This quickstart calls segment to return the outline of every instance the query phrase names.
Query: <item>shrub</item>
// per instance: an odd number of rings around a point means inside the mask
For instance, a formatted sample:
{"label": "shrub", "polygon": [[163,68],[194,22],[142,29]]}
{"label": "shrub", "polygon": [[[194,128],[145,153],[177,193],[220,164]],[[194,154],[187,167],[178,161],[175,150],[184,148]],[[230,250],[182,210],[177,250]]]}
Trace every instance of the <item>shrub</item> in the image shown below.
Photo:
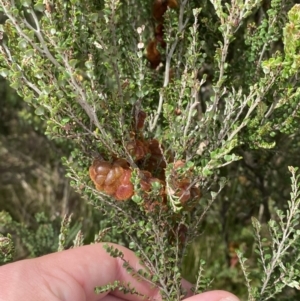
{"label": "shrub", "polygon": [[[299,98],[298,70],[300,65],[299,55],[300,5],[278,0],[264,3],[258,0],[222,2],[218,0],[204,1],[181,0],[153,1],[153,8],[146,0],[64,1],[0,1],[2,10],[7,19],[1,27],[1,74],[47,124],[46,134],[53,138],[70,139],[74,147],[71,158],[62,158],[74,186],[94,208],[108,215],[119,233],[126,235],[127,245],[139,255],[148,271],[136,271],[125,261],[124,266],[129,272],[146,279],[160,289],[165,300],[181,300],[185,293],[179,284],[189,265],[186,255],[194,256],[199,269],[195,281],[195,293],[207,289],[212,275],[219,286],[230,277],[233,284],[241,284],[240,275],[244,275],[249,300],[267,300],[287,296],[290,300],[299,298],[299,231],[297,221],[299,214],[298,176],[295,168],[291,167],[292,190],[289,203],[282,202],[287,198],[286,170],[288,165],[297,165]],[[60,249],[65,248],[67,223],[63,225],[59,243]],[[123,257],[119,251],[107,246],[107,250],[112,256]],[[250,235],[250,218],[253,214],[252,222],[254,231],[255,244]],[[200,254],[195,253],[196,240],[201,241]],[[78,235],[75,245],[82,245],[82,237]],[[216,254],[211,256],[205,255],[205,249]],[[204,258],[209,263],[204,269]],[[133,292],[131,287],[124,287],[129,292]]]}

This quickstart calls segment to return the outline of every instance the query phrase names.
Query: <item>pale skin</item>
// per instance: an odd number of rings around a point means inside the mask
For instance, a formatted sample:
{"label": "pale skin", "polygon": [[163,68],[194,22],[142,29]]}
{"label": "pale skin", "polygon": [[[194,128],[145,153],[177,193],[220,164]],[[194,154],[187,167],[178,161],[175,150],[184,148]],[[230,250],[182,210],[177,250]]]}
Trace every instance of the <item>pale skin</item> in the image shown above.
{"label": "pale skin", "polygon": [[[103,286],[118,280],[126,283],[130,282],[133,287],[139,292],[157,301],[163,301],[157,290],[153,289],[149,284],[143,281],[138,281],[128,274],[123,267],[123,263],[120,259],[112,258],[105,250],[102,244],[95,244],[55,253],[38,258],[25,260],[20,261],[0,267],[0,301],[17,301],[21,300],[32,301],[118,301],[126,300],[133,301],[141,301],[142,299],[136,295],[124,294],[115,291],[96,295],[93,289],[97,286]],[[240,300],[229,292],[217,290],[219,291],[212,291],[186,298],[185,301],[238,301]],[[137,269],[141,268],[139,260],[132,251],[120,246],[115,245],[119,250],[123,252],[125,259],[129,261],[131,266]],[[183,284],[186,289],[190,289],[190,284],[184,282]]]}

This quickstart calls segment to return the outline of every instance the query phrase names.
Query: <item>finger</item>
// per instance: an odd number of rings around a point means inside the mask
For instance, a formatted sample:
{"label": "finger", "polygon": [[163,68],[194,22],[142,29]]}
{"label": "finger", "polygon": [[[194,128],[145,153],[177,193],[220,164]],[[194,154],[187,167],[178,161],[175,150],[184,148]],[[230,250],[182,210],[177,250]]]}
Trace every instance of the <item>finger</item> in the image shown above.
{"label": "finger", "polygon": [[183,300],[185,301],[239,301],[239,299],[234,295],[226,291],[219,290],[216,290],[212,291],[206,292],[187,298]]}
{"label": "finger", "polygon": [[[153,290],[148,283],[134,279],[131,275],[127,273],[123,267],[123,262],[118,258],[111,257],[105,250],[102,244],[95,244],[51,254],[39,258],[26,260],[6,265],[0,268],[0,281],[1,285],[0,300],[27,300],[36,301],[40,300],[71,301],[95,301],[100,299],[108,294],[108,292],[98,295],[94,293],[95,286],[103,286],[118,280],[124,283],[130,282],[132,286],[141,294],[160,300],[157,290]],[[132,251],[117,245],[113,245],[124,253],[124,257],[134,269],[140,269],[139,260]],[[124,299],[135,301],[142,299],[136,295],[124,295]]]}
{"label": "finger", "polygon": [[125,299],[114,296],[110,294],[101,299],[97,300],[98,301],[125,301]]}
{"label": "finger", "polygon": [[193,294],[192,290],[193,286],[191,283],[184,279],[182,279],[181,284],[182,284],[182,288],[186,291],[186,297],[189,297],[193,295]]}

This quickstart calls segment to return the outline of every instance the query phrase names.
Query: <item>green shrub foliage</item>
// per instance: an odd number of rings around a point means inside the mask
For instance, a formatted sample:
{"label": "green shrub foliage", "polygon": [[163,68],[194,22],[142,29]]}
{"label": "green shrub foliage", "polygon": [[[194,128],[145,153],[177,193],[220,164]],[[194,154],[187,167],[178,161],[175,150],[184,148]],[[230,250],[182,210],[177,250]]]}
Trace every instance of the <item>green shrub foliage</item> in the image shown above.
{"label": "green shrub foliage", "polygon": [[[74,148],[70,157],[63,160],[73,185],[95,209],[107,215],[116,229],[116,236],[124,235],[129,247],[136,252],[145,266],[145,270],[136,271],[124,260],[124,268],[137,277],[149,281],[160,290],[164,300],[181,300],[186,293],[179,284],[184,274],[197,268],[190,280],[195,282],[194,292],[200,292],[210,287],[231,288],[249,300],[298,299],[300,286],[299,268],[300,244],[298,223],[299,215],[299,183],[296,168],[289,167],[292,183],[290,199],[287,203],[289,189],[287,171],[288,165],[297,165],[300,86],[298,81],[300,62],[300,5],[286,0],[261,1],[257,0],[212,1],[182,0],[166,9],[162,21],[157,21],[151,1],[141,0],[68,1],[0,0],[0,7],[7,20],[0,27],[1,40],[0,73],[46,123],[46,134],[53,138],[70,139]],[[131,197],[123,198],[100,185],[94,186],[96,174],[89,176],[89,167],[103,165],[103,160],[130,177],[126,185]],[[65,217],[58,243],[59,251],[65,248],[70,221]],[[95,288],[99,292],[117,287],[128,293],[137,294],[134,288],[120,283],[113,283],[107,287]],[[12,250],[9,236],[0,240],[5,260],[10,260],[7,249]],[[54,233],[50,228],[37,237],[47,246]],[[159,64],[153,68],[150,51],[158,51],[160,56]],[[108,245],[106,249],[112,256],[124,258],[121,252]],[[76,247],[83,243],[83,237],[80,231],[73,242]],[[225,284],[227,282],[246,288],[236,289]],[[100,241],[105,235],[105,228],[95,240]],[[159,24],[163,25],[163,33],[157,34]],[[153,152],[149,151],[153,143],[158,145]],[[145,113],[144,125],[138,117]],[[153,165],[149,167],[154,157],[160,159]],[[251,234],[251,215],[252,219],[254,237]],[[150,50],[151,41],[157,45]],[[38,256],[39,250],[32,250]]]}

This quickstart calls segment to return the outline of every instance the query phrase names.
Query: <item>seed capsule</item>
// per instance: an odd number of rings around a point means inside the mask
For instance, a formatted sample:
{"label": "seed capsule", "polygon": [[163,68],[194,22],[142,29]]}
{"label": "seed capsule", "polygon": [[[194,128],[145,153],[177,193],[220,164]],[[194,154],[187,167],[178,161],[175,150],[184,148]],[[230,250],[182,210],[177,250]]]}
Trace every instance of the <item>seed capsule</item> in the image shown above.
{"label": "seed capsule", "polygon": [[137,160],[137,161],[142,159],[147,155],[148,151],[148,149],[144,142],[140,140],[136,140],[129,142],[127,145],[127,149],[131,156]]}
{"label": "seed capsule", "polygon": [[116,200],[123,201],[128,199],[132,197],[134,193],[133,186],[131,183],[129,184],[121,184],[117,189],[114,196]]}
{"label": "seed capsule", "polygon": [[95,169],[96,174],[98,174],[107,175],[109,172],[111,168],[112,167],[110,163],[105,161],[99,161],[97,159],[93,165]]}
{"label": "seed capsule", "polygon": [[99,174],[101,175],[97,175],[94,181],[96,185],[102,186],[104,184],[106,177],[107,176],[103,175]]}
{"label": "seed capsule", "polygon": [[111,196],[113,196],[115,194],[116,190],[116,186],[114,185],[105,185],[103,189],[105,193]]}
{"label": "seed capsule", "polygon": [[174,9],[178,7],[178,5],[177,0],[156,0],[153,2],[152,13],[152,14],[155,20],[159,22],[162,22],[164,19],[164,15],[167,10],[168,6],[169,7]]}
{"label": "seed capsule", "polygon": [[119,166],[123,168],[127,169],[129,168],[129,164],[128,163],[125,159],[121,158],[117,159],[115,162],[114,160],[113,166]]}
{"label": "seed capsule", "polygon": [[114,170],[112,170],[114,169],[110,170],[106,177],[105,182],[105,186],[109,186],[113,184],[115,180]]}
{"label": "seed capsule", "polygon": [[147,114],[143,111],[139,111],[137,118],[136,124],[136,128],[139,130],[142,130],[144,126],[145,118],[146,120]]}

